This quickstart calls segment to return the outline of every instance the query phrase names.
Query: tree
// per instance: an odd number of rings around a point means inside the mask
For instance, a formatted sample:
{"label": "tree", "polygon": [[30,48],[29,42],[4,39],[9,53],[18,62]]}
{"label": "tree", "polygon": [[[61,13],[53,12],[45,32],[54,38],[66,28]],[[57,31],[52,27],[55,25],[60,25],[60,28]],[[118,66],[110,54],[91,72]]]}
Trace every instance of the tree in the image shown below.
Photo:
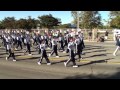
{"label": "tree", "polygon": [[17,23],[17,28],[20,29],[27,29],[28,28],[27,24],[27,20],[22,18],[18,20]]}
{"label": "tree", "polygon": [[79,11],[79,13],[78,15],[78,11],[71,11],[71,13],[73,17],[74,18],[73,23],[77,25],[77,20],[79,16],[79,18],[80,22],[82,17],[83,11]]}
{"label": "tree", "polygon": [[59,26],[60,22],[61,24],[60,20],[54,17],[50,14],[48,15],[44,15],[40,17],[40,15],[38,18],[40,22],[41,27],[51,29],[49,28],[53,28],[55,26]]}
{"label": "tree", "polygon": [[63,24],[56,27],[58,28],[65,29],[66,28],[70,28],[71,26],[71,24]]}
{"label": "tree", "polygon": [[16,27],[16,19],[13,17],[8,17],[4,18],[4,20],[2,22],[2,26],[8,29],[15,29]]}
{"label": "tree", "polygon": [[3,23],[4,22],[0,21],[0,29],[5,29],[5,27],[3,27]]}
{"label": "tree", "polygon": [[[79,19],[80,17],[79,21],[80,19],[80,27],[83,28],[90,28],[90,29],[98,27],[100,24],[101,26],[101,16],[98,11],[81,11],[79,14]],[[77,18],[76,19],[77,15],[77,11],[72,11],[71,14],[72,12],[72,17],[73,15],[75,22]]]}
{"label": "tree", "polygon": [[31,16],[28,16],[28,19],[24,19],[22,18],[17,21],[17,28],[22,29],[28,29],[37,28],[37,24],[39,23],[37,19],[36,21],[33,17],[32,19]]}
{"label": "tree", "polygon": [[71,13],[73,17],[74,18],[73,23],[77,25],[77,11],[72,11]]}
{"label": "tree", "polygon": [[110,23],[110,27],[115,28],[119,28],[120,30],[120,11],[110,11],[110,19],[111,19]]}
{"label": "tree", "polygon": [[28,29],[37,28],[37,25],[39,22],[33,18],[30,17],[32,16],[28,16],[27,23],[27,27]]}
{"label": "tree", "polygon": [[87,29],[91,28],[90,29],[98,27],[100,24],[101,26],[101,17],[99,13],[97,12],[99,11],[84,11],[83,15],[82,13],[81,25],[85,28],[89,28]]}
{"label": "tree", "polygon": [[118,17],[113,18],[110,23],[110,27],[115,28],[119,28],[120,30],[120,16],[116,16]]}
{"label": "tree", "polygon": [[113,17],[120,16],[120,11],[110,11],[110,16]]}

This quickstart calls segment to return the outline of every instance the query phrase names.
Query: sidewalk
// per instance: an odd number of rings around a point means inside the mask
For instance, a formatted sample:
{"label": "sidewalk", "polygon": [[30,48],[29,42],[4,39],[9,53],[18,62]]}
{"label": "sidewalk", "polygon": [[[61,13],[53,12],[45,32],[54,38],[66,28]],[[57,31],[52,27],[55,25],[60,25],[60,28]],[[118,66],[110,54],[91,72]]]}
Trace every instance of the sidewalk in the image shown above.
{"label": "sidewalk", "polygon": [[[105,42],[115,43],[117,41],[109,40],[105,40]],[[84,40],[86,42],[96,42],[97,44],[97,41],[95,39],[94,41]]]}

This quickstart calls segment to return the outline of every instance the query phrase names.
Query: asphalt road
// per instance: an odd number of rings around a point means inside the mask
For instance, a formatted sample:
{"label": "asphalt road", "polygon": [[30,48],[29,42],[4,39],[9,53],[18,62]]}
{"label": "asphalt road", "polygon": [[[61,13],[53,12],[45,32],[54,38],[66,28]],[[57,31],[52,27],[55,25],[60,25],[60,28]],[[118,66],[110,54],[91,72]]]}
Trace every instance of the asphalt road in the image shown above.
{"label": "asphalt road", "polygon": [[63,63],[53,65],[49,66],[45,65],[47,64],[40,65],[42,66],[37,65],[37,62],[36,64],[31,62],[16,62],[1,60],[0,63],[0,79],[103,79],[101,78],[105,79],[109,78],[118,79],[120,78],[120,64],[107,64],[103,63],[99,64],[93,63],[94,64],[84,63],[78,64],[80,65],[79,68],[77,68],[67,67],[67,68],[63,66]]}
{"label": "asphalt road", "polygon": [[[28,55],[23,56],[23,52],[22,54],[21,51],[16,51],[16,57],[18,61],[16,62],[10,61],[12,60],[6,61],[5,58],[6,54],[3,48],[0,48],[0,79],[109,79],[107,78],[116,79],[120,79],[120,63],[107,63],[106,61],[112,60],[111,61],[119,60],[120,56],[114,57],[112,55],[113,50],[114,52],[115,47],[114,43],[95,43],[91,42],[93,43],[86,43],[86,48],[84,51],[85,55],[82,56],[84,59],[76,63],[80,66],[78,68],[74,68],[70,66],[73,64],[69,63],[71,64],[67,67],[64,67],[63,61],[64,62],[68,58],[67,54],[62,54],[64,53],[60,52],[60,58],[51,57],[50,59],[52,63],[52,65],[51,66],[47,66],[45,61],[43,59],[43,63],[41,66],[37,65],[37,61],[39,57],[39,56],[36,52],[32,52],[33,54],[33,56],[26,56]],[[119,51],[118,54],[119,56]],[[48,51],[49,53],[49,50]]]}

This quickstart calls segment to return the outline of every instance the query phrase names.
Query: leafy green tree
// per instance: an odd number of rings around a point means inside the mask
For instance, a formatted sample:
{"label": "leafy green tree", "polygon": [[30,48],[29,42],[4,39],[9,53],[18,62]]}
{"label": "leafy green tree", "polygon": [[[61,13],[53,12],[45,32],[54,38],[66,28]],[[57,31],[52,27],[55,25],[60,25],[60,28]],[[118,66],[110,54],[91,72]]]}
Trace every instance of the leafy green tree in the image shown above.
{"label": "leafy green tree", "polygon": [[18,20],[17,23],[17,28],[20,29],[27,29],[28,25],[27,24],[27,20],[22,18]]}
{"label": "leafy green tree", "polygon": [[[99,27],[100,24],[101,26],[101,16],[98,11],[81,11],[79,12],[79,16],[80,20],[79,18],[80,22],[80,28],[86,28],[90,29],[94,28]],[[77,14],[78,16],[77,11],[73,11],[71,12],[75,22],[77,21]]]}
{"label": "leafy green tree", "polygon": [[50,14],[48,15],[44,15],[40,17],[40,15],[38,18],[40,22],[41,27],[44,28],[48,28],[49,29],[54,27],[55,26],[60,26],[58,25],[62,22],[60,20],[54,17]]}
{"label": "leafy green tree", "polygon": [[110,11],[110,16],[113,17],[120,16],[120,11]]}
{"label": "leafy green tree", "polygon": [[38,21],[33,18],[30,17],[32,16],[28,16],[27,23],[27,27],[28,29],[37,28]]}
{"label": "leafy green tree", "polygon": [[86,28],[90,29],[99,27],[100,24],[101,26],[101,17],[98,11],[84,11],[82,14],[81,21],[81,26],[84,28]]}
{"label": "leafy green tree", "polygon": [[118,17],[113,18],[110,23],[110,27],[115,28],[119,28],[120,30],[120,16],[116,16]]}
{"label": "leafy green tree", "polygon": [[110,11],[110,19],[111,19],[110,23],[110,27],[115,28],[119,28],[120,30],[120,11]]}
{"label": "leafy green tree", "polygon": [[[74,18],[73,23],[77,25],[77,11],[71,11],[71,13],[73,17]],[[79,15],[79,17],[80,17],[80,16]]]}
{"label": "leafy green tree", "polygon": [[58,28],[62,28],[63,29],[67,28],[71,28],[71,24],[63,24],[56,27]]}
{"label": "leafy green tree", "polygon": [[17,28],[22,29],[28,29],[37,28],[38,20],[36,20],[33,18],[30,17],[32,16],[28,16],[28,19],[24,19],[22,18],[17,21]]}
{"label": "leafy green tree", "polygon": [[3,27],[3,24],[1,20],[0,23],[0,29],[5,29],[5,27]]}
{"label": "leafy green tree", "polygon": [[8,29],[15,29],[16,27],[16,19],[13,17],[8,17],[4,18],[4,20],[2,22],[2,26]]}

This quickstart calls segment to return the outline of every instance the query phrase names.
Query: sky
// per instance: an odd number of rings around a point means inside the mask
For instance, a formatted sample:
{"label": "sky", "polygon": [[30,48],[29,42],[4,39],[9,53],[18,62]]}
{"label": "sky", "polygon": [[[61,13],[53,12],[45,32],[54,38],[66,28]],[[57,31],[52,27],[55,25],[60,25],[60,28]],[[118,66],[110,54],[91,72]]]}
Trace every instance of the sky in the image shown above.
{"label": "sky", "polygon": [[[0,11],[0,20],[2,20],[6,17],[13,17],[13,16],[17,19],[23,18],[27,18],[29,16],[33,17],[31,18],[36,18],[36,20],[38,16],[40,16],[48,14],[52,14],[54,17],[59,18],[61,19],[62,23],[62,24],[71,23],[73,21],[73,17],[71,15],[71,11]],[[106,23],[106,21],[105,23],[103,19],[108,20],[109,16],[108,18],[109,12],[110,11],[100,11],[100,13],[102,17],[102,21],[105,25]]]}

